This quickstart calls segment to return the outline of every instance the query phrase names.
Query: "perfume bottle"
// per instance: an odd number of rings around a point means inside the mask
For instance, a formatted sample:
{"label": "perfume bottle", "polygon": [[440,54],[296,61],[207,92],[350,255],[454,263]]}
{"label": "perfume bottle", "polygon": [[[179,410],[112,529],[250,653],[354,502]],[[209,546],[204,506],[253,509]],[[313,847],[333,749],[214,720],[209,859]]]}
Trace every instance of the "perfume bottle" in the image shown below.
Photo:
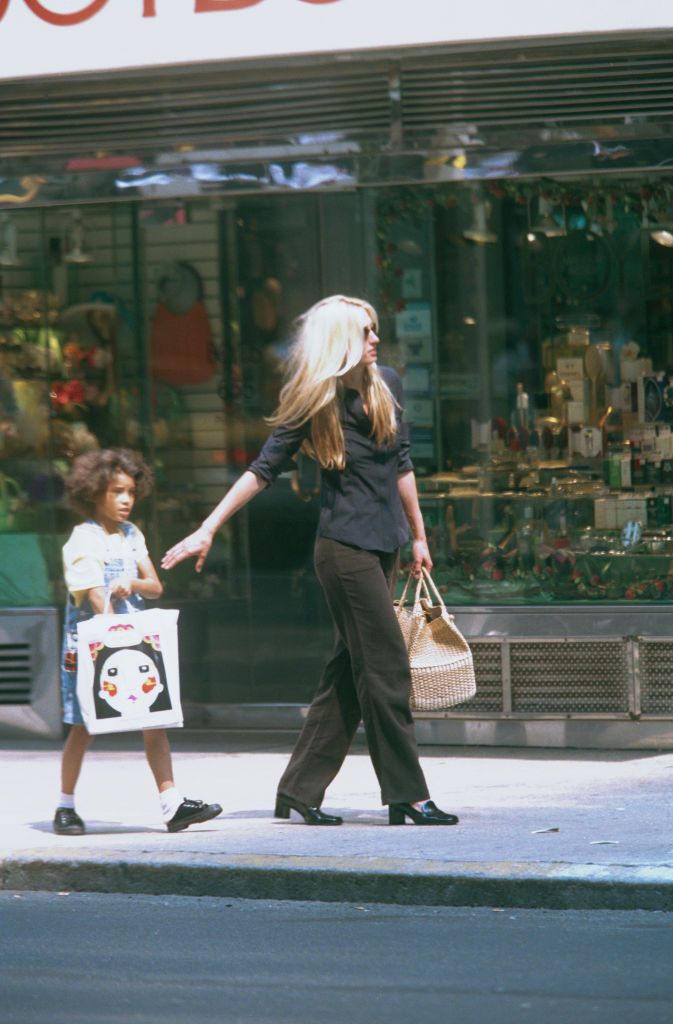
{"label": "perfume bottle", "polygon": [[514,417],[514,423],[519,431],[524,430],[528,432],[530,424],[529,397],[527,393],[524,389],[524,384],[520,382],[516,384],[516,395]]}

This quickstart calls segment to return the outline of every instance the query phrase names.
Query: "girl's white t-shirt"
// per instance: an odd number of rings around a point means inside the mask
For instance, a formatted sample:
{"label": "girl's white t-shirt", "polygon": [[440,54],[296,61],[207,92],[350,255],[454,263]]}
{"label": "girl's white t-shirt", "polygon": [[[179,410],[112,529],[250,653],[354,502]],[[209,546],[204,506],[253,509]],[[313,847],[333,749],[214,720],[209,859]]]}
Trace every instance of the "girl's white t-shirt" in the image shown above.
{"label": "girl's white t-shirt", "polygon": [[112,534],[96,523],[88,522],[76,526],[63,548],[64,574],[66,585],[76,604],[80,604],[90,589],[106,586],[105,567],[114,561],[120,570],[114,576],[132,579],[136,576],[138,563],[149,556],[144,536],[134,524],[127,523]]}

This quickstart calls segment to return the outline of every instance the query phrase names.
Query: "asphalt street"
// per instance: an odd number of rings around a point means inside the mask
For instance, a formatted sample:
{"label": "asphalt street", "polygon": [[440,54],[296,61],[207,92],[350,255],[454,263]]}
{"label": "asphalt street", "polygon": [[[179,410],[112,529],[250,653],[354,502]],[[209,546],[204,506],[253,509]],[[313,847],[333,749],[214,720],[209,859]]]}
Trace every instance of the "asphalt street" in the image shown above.
{"label": "asphalt street", "polygon": [[0,983],[3,1024],[199,1024],[239,1022],[245,1024],[424,1024],[457,1019],[463,1024],[519,1024],[528,1021],[567,1024],[609,1020],[613,1024],[669,1024],[673,1018],[673,914],[664,912],[546,911],[481,908],[402,907],[385,904],[278,902],[204,898],[0,892]]}

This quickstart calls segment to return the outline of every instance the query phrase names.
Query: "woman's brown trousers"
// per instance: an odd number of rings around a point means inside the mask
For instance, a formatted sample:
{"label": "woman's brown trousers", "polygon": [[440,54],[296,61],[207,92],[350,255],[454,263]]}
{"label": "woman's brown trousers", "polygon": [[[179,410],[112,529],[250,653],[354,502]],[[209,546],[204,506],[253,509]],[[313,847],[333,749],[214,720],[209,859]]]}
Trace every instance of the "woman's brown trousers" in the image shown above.
{"label": "woman's brown trousers", "polygon": [[314,563],[336,628],[335,646],[307,714],[307,718],[288,765],[278,785],[278,791],[311,806],[321,806],[325,791],[342,765],[361,719],[364,725],[370,755],[380,785],[382,803],[415,802],[428,798],[427,785],[419,762],[412,717],[409,709],[410,675],[407,652],[396,617],[392,599],[398,568],[398,553],[364,551],[326,538],[317,538]]}

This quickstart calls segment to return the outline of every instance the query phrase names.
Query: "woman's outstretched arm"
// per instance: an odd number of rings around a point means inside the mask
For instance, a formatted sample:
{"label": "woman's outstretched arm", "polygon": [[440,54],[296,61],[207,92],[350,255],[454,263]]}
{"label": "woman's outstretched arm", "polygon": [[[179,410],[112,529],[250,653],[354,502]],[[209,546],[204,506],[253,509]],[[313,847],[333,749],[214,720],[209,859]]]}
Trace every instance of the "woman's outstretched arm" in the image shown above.
{"label": "woman's outstretched arm", "polygon": [[260,492],[265,489],[268,483],[247,469],[226,494],[216,507],[204,521],[200,528],[180,541],[168,550],[162,558],[161,565],[162,569],[170,569],[190,557],[197,557],[195,571],[200,572],[211,547],[214,536],[218,529]]}

